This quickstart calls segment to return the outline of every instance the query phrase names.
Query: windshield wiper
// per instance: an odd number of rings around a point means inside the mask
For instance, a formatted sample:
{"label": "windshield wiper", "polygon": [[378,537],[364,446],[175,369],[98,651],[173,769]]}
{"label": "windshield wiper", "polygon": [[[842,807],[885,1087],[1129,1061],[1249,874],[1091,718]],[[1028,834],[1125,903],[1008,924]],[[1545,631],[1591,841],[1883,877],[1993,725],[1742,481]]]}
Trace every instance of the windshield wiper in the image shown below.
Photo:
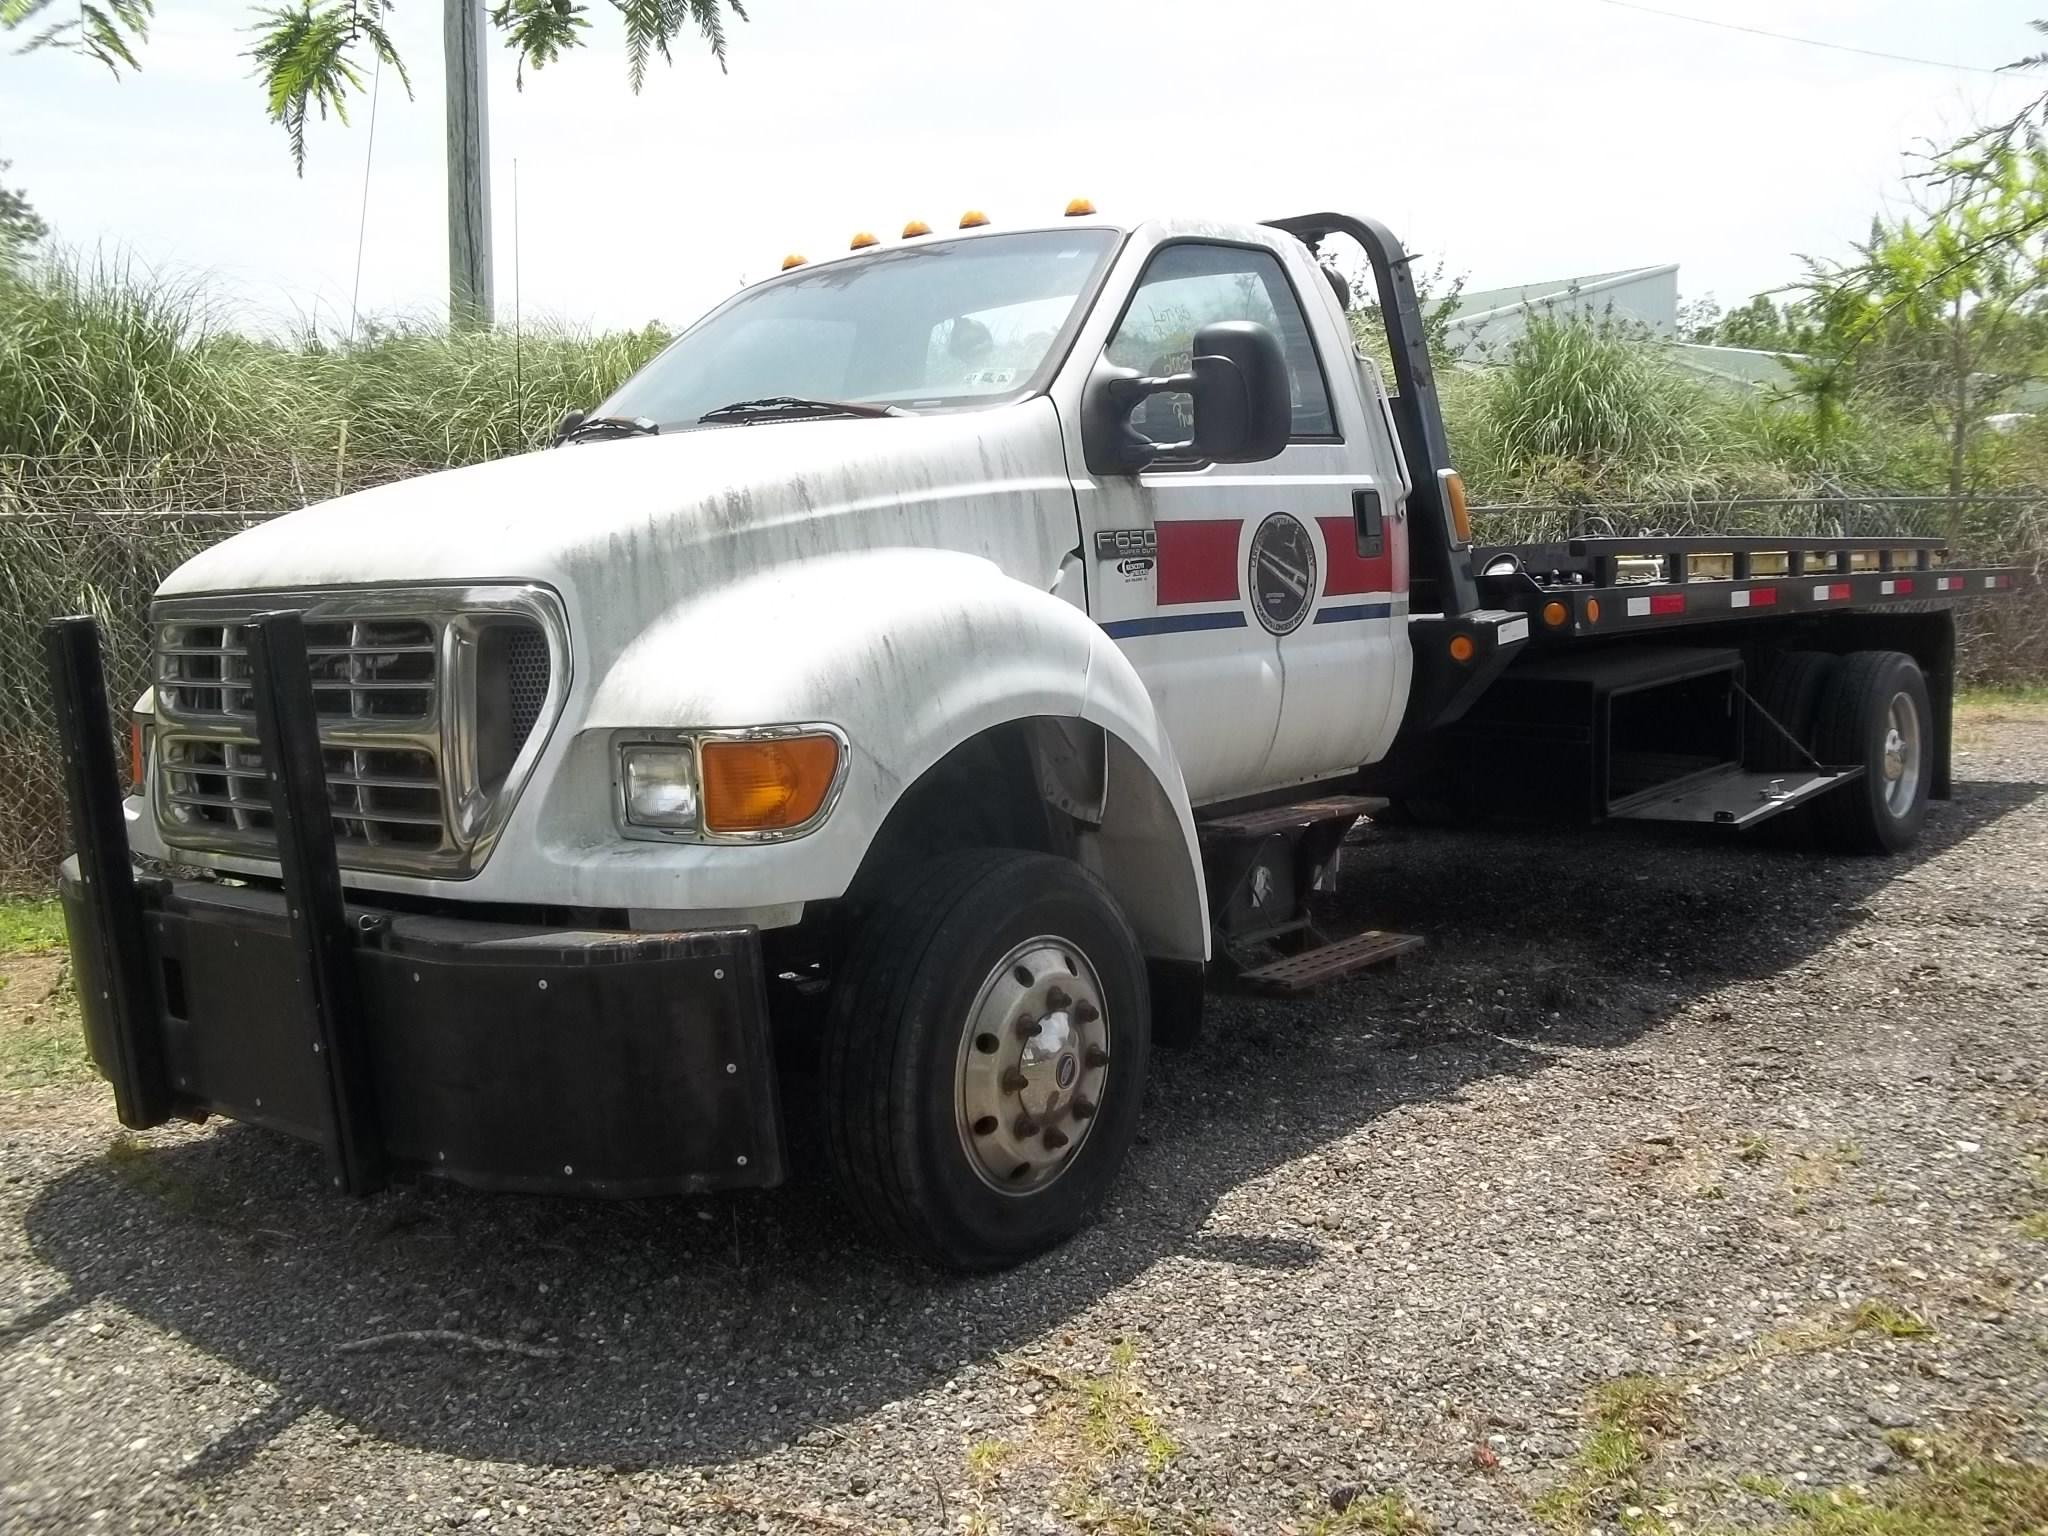
{"label": "windshield wiper", "polygon": [[566,427],[558,432],[555,441],[557,445],[589,437],[619,437],[643,435],[657,435],[660,430],[656,423],[645,417],[630,418],[605,416],[587,418]]}
{"label": "windshield wiper", "polygon": [[900,407],[856,402],[843,402],[782,395],[739,401],[718,407],[699,418],[699,424],[795,416],[897,417],[912,414]]}

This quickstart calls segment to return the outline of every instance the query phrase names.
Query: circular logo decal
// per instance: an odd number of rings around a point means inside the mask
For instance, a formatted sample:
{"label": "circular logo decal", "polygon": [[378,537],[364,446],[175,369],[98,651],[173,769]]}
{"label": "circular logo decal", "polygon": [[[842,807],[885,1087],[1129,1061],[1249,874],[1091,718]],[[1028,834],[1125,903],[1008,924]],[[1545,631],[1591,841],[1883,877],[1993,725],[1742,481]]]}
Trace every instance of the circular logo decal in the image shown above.
{"label": "circular logo decal", "polygon": [[1078,1066],[1075,1057],[1070,1053],[1061,1055],[1056,1068],[1056,1085],[1062,1092],[1072,1087],[1078,1074]]}
{"label": "circular logo decal", "polygon": [[1253,609],[1262,625],[1276,635],[1285,635],[1299,626],[1306,617],[1318,590],[1318,571],[1315,550],[1309,532],[1299,520],[1284,512],[1271,514],[1255,529],[1250,546],[1248,583]]}

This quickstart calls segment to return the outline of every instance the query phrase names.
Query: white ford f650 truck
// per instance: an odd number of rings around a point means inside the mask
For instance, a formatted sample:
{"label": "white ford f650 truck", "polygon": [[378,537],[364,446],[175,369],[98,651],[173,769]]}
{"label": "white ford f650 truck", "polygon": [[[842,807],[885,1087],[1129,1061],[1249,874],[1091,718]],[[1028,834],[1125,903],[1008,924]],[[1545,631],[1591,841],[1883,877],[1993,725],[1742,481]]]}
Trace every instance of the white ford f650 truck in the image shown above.
{"label": "white ford f650 truck", "polygon": [[[1105,221],[1080,204],[1046,227],[922,233],[785,270],[730,297],[546,450],[342,497],[230,538],[173,574],[152,610],[157,680],[134,716],[139,777],[123,792],[90,620],[50,628],[77,851],[62,878],[90,1046],[130,1127],[219,1113],[319,1142],[341,1190],[421,1170],[492,1188],[622,1195],[773,1183],[814,1154],[873,1229],[944,1265],[999,1266],[1062,1239],[1096,1208],[1131,1143],[1151,1047],[1194,1030],[1206,966],[1296,987],[1389,952],[1386,935],[1323,941],[1305,906],[1370,797],[1590,822],[1622,816],[1747,826],[1792,813],[1838,850],[1904,847],[1947,784],[1954,602],[2011,583],[2008,571],[1953,567],[1931,539],[1643,538],[1475,548],[1446,446],[1405,255],[1384,227],[1337,214],[1259,224]],[[1392,349],[1392,392],[1357,344],[1321,247],[1363,247]]]}

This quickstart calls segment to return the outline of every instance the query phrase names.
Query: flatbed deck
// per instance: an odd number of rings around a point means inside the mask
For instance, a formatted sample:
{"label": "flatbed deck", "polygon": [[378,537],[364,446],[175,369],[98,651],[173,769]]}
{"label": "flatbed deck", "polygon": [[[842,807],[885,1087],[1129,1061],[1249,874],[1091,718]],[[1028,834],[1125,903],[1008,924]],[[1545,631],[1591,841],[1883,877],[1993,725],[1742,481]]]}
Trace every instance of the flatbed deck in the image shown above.
{"label": "flatbed deck", "polygon": [[1804,614],[1931,611],[1966,596],[2010,590],[2019,577],[2011,568],[1945,564],[1946,542],[1935,538],[1735,535],[1648,536],[1475,547],[1471,559],[1480,592],[1489,606],[1519,610],[1531,618],[1531,641],[1652,632],[1696,624],[1762,620]]}

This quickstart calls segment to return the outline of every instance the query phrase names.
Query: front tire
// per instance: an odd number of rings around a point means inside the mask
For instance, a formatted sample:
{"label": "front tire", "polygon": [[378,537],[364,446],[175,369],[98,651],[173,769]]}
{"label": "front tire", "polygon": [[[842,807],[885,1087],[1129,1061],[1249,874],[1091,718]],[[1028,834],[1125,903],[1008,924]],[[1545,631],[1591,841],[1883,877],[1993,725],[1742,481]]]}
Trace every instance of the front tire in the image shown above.
{"label": "front tire", "polygon": [[1130,925],[1102,882],[1070,861],[1035,853],[975,849],[943,856],[915,869],[900,893],[877,901],[862,921],[829,1008],[821,1080],[828,1160],[841,1195],[876,1235],[946,1268],[983,1271],[1016,1263],[1065,1239],[1094,1216],[1119,1170],[1135,1131],[1151,1039],[1145,963]]}
{"label": "front tire", "polygon": [[1814,802],[1815,820],[1826,848],[1842,853],[1883,854],[1903,850],[1917,839],[1925,819],[1933,771],[1932,717],[1924,676],[1914,659],[1900,652],[1856,652],[1845,657],[1828,685],[1815,726],[1815,752],[1828,765],[1862,765],[1865,771],[1856,781],[1832,790]]}

